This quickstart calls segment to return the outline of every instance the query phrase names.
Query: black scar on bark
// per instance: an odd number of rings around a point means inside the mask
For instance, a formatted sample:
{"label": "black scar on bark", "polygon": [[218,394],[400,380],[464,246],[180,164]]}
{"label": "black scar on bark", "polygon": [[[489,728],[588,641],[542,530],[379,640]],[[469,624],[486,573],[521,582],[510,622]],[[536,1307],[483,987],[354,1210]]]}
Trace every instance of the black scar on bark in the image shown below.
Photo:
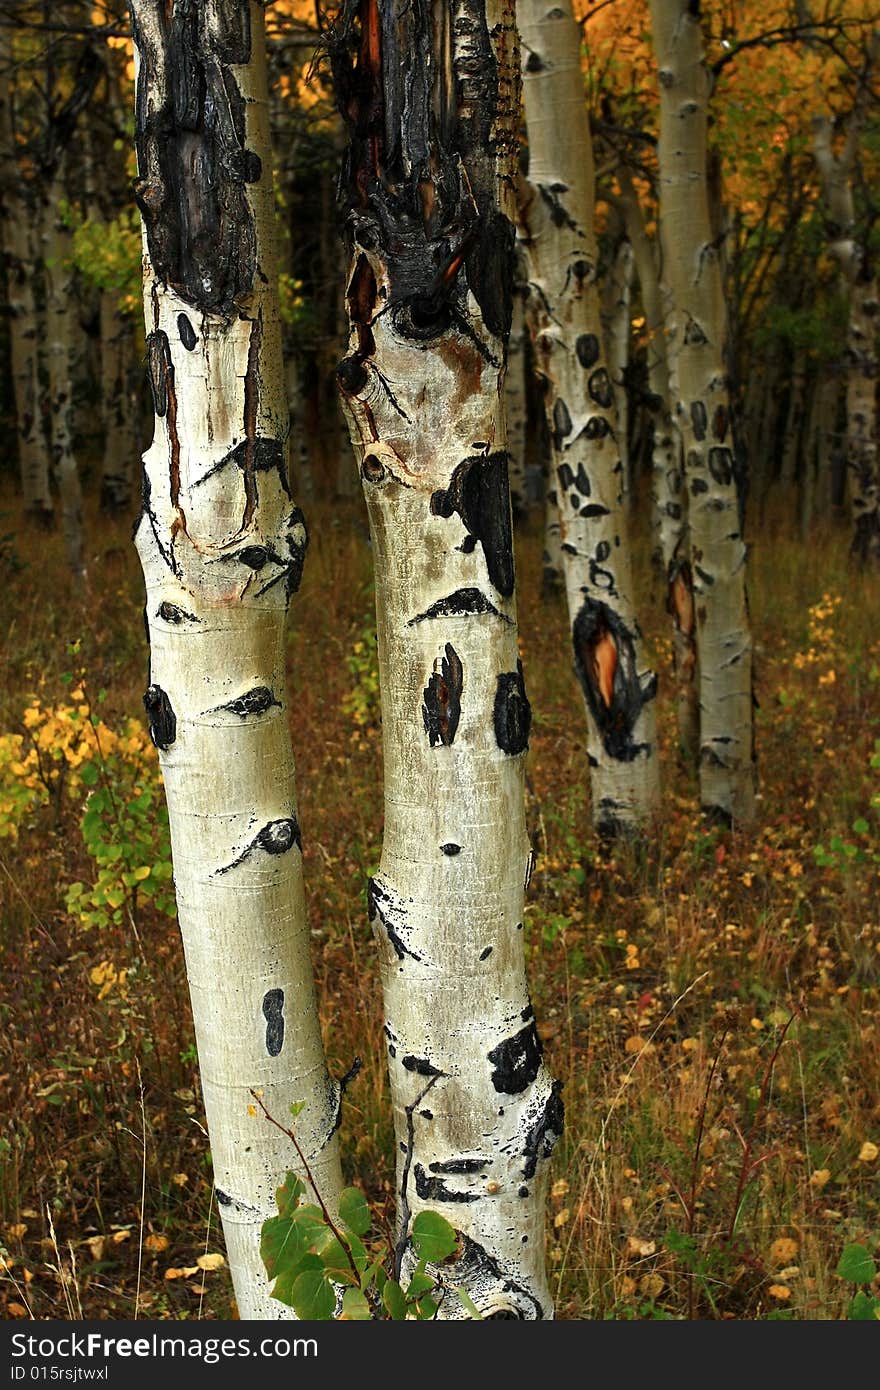
{"label": "black scar on bark", "polygon": [[[406,955],[418,962],[423,958],[406,945],[401,934],[403,927],[402,922],[393,923],[392,918],[396,906],[390,892],[380,886],[374,878],[370,878],[367,887],[368,916],[371,923],[378,921],[384,930],[399,960],[403,960]],[[398,913],[402,915],[402,909],[398,908]]]}
{"label": "black scar on bark", "polygon": [[283,445],[280,440],[269,437],[257,436],[252,439],[243,440],[225,455],[192,485],[197,487],[232,463],[244,474],[277,470],[285,491],[290,496],[287,479]]}
{"label": "black scar on bark", "polygon": [[536,1025],[532,1022],[512,1036],[504,1040],[488,1053],[488,1058],[493,1066],[491,1080],[496,1092],[508,1094],[519,1094],[526,1090],[538,1074],[542,1059],[543,1051]]}
{"label": "black scar on bark", "polygon": [[157,417],[164,418],[168,408],[168,383],[174,381],[174,371],[167,334],[161,330],[156,330],[147,335],[146,348],[148,375],[154,410]]}
{"label": "black scar on bark", "polygon": [[553,419],[553,442],[555,450],[561,450],[564,439],[572,432],[572,421],[570,413],[564,400],[559,396],[554,403],[552,415]]}
{"label": "black scar on bark", "polygon": [[728,447],[715,447],[709,448],[708,457],[708,463],[709,471],[715,481],[722,486],[728,486],[733,478],[733,455]]}
{"label": "black scar on bark", "polygon": [[555,1080],[541,1115],[528,1132],[523,1149],[524,1164],[522,1176],[526,1179],[534,1178],[539,1160],[549,1157],[556,1143],[564,1132],[564,1103],[561,1096],[562,1082]]}
{"label": "black scar on bark", "polygon": [[575,476],[570,464],[568,462],[564,462],[557,467],[557,475],[560,485],[564,491],[568,491],[574,484]]}
{"label": "black scar on bark", "polygon": [[245,146],[245,104],[231,67],[248,63],[251,50],[249,8],[229,0],[217,0],[210,6],[183,4],[150,6],[150,24],[141,25],[135,8],[131,28],[140,59],[136,91],[135,143],[139,170],[133,191],[144,221],[151,263],[159,282],[171,286],[184,301],[203,312],[228,315],[251,295],[256,271],[256,233],[245,185],[261,178],[260,158]]}
{"label": "black scar on bark", "polygon": [[184,347],[187,351],[192,351],[195,347],[198,340],[196,333],[189,319],[185,313],[179,313],[177,320],[178,330],[181,342]]}
{"label": "black scar on bark", "polygon": [[262,1002],[262,1011],[266,1021],[266,1034],[265,1041],[267,1053],[273,1057],[279,1056],[283,1046],[285,1026],[283,1014],[284,992],[280,987],[267,991]]}
{"label": "black scar on bark", "polygon": [[586,424],[584,428],[584,434],[587,439],[592,440],[596,440],[601,439],[607,436],[612,432],[610,423],[603,416],[593,416]]}
{"label": "black scar on bark", "polygon": [[491,1165],[491,1160],[484,1158],[463,1158],[431,1162],[428,1166],[431,1172],[437,1174],[463,1174],[479,1172]]}
{"label": "black scar on bark", "polygon": [[187,622],[199,623],[203,620],[168,601],[164,601],[159,605],[156,616],[165,621],[177,625]]}
{"label": "black scar on bark", "polygon": [[531,51],[525,65],[525,71],[532,73],[537,73],[544,70],[545,64],[537,52]]}
{"label": "black scar on bark", "polygon": [[705,404],[701,401],[693,401],[690,408],[691,420],[695,438],[699,441],[705,440],[707,431],[708,422],[708,418]]}
{"label": "black scar on bark", "polygon": [[709,484],[704,478],[698,477],[694,477],[691,481],[691,494],[695,496],[708,492],[709,488]]}
{"label": "black scar on bark", "polygon": [[594,366],[600,355],[599,342],[595,334],[585,333],[578,336],[575,346],[576,355],[580,364],[587,371]]}
{"label": "black scar on bark", "polygon": [[274,694],[270,688],[263,686],[253,688],[233,700],[215,707],[217,711],[227,711],[235,714],[243,719],[263,714],[273,706],[281,708],[281,702],[275,698]]}
{"label": "black scar on bark", "polygon": [[590,504],[580,509],[579,516],[586,518],[596,518],[610,514],[610,509],[599,504]]}
{"label": "black scar on bark", "polygon": [[493,946],[488,946],[481,952],[479,957],[480,961],[486,960],[491,954],[493,950]]}
{"label": "black scar on bark", "polygon": [[[460,1255],[453,1267],[455,1285],[464,1286],[479,1308],[482,1293],[487,1296],[496,1295],[499,1290],[511,1296],[511,1306],[486,1320],[544,1320],[544,1310],[538,1298],[526,1287],[508,1273],[502,1264],[488,1253],[483,1247],[464,1232],[458,1232]],[[459,1297],[453,1288],[441,1295],[442,1300],[448,1299],[454,1307]]]}
{"label": "black scar on bark", "polygon": [[248,568],[256,572],[261,571],[272,556],[272,552],[268,547],[256,545],[248,546],[237,552],[235,558]]}
{"label": "black scar on bark", "polygon": [[422,613],[417,613],[405,626],[412,627],[436,617],[452,617],[463,616],[467,613],[491,613],[493,617],[498,617],[504,623],[514,623],[512,618],[500,612],[478,588],[459,589],[434,603]]}
{"label": "black scar on bark", "polygon": [[634,741],[633,730],[642,709],[656,694],[656,675],[640,679],[637,668],[634,637],[617,613],[605,604],[587,597],[576,616],[571,630],[575,670],[606,753],[616,761],[629,762],[650,748],[648,744]]}
{"label": "black scar on bark", "polygon": [[719,443],[723,443],[727,434],[729,423],[729,412],[726,406],[721,402],[714,411],[712,424],[714,437]]}
{"label": "black scar on bark", "polygon": [[416,1192],[421,1199],[431,1201],[469,1203],[479,1200],[482,1194],[475,1192],[458,1192],[447,1187],[442,1178],[428,1175],[420,1163],[416,1163],[413,1168]]}
{"label": "black scar on bark", "polygon": [[151,738],[156,747],[165,750],[173,744],[176,738],[176,716],[166,692],[157,684],[150,684],[143,697],[144,706],[148,716]]}
{"label": "black scar on bark", "polygon": [[444,1074],[428,1060],[408,1053],[401,1058],[401,1063],[404,1068],[409,1071],[425,1077],[436,1077]]}
{"label": "black scar on bark", "polygon": [[431,748],[437,745],[452,746],[460,719],[463,682],[463,669],[461,661],[451,644],[447,643],[442,657],[435,660],[433,672],[423,693],[423,722]]}
{"label": "black scar on bark", "polygon": [[447,856],[453,857],[457,855],[461,852],[461,846],[453,842],[448,842],[441,845],[440,848],[442,853]]}
{"label": "black scar on bark", "polygon": [[525,688],[522,663],[518,660],[516,672],[499,673],[494,704],[494,722],[496,741],[505,753],[515,756],[527,750],[531,721],[531,711]]}
{"label": "black scar on bark", "polygon": [[448,489],[436,491],[431,498],[431,510],[433,514],[449,518],[454,512],[458,514],[468,532],[482,545],[491,582],[504,597],[511,597],[514,587],[514,564],[508,477],[509,454],[505,450],[466,458],[454,470]]}
{"label": "black scar on bark", "polygon": [[588,380],[588,388],[590,395],[595,402],[603,408],[610,408],[613,403],[613,389],[609,375],[605,368],[600,368],[592,373]]}
{"label": "black scar on bark", "polygon": [[287,852],[295,845],[302,851],[302,843],[300,829],[296,818],[292,816],[275,819],[264,825],[256,836],[235,860],[215,871],[217,876],[225,874],[248,859],[255,850],[261,850],[273,856],[278,856]]}

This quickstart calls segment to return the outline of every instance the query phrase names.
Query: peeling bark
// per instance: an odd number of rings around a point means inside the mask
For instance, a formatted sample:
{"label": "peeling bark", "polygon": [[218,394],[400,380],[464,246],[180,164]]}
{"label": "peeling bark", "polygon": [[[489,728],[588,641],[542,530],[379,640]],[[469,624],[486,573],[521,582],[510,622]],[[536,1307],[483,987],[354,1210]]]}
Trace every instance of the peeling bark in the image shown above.
{"label": "peeling bark", "polygon": [[385,822],[381,865],[369,891],[370,914],[381,956],[387,1046],[397,1145],[398,1264],[411,1269],[410,1223],[419,1211],[442,1203],[461,1237],[459,1259],[440,1271],[440,1318],[466,1317],[454,1286],[463,1285],[485,1317],[537,1318],[553,1315],[542,1257],[546,1160],[562,1127],[562,1105],[535,1038],[523,1056],[519,1044],[528,1003],[522,936],[522,903],[530,856],[525,826],[522,755],[528,742],[528,706],[517,649],[507,447],[502,408],[506,341],[510,330],[514,235],[510,199],[519,93],[516,32],[510,0],[417,0],[413,5],[364,0],[347,6],[331,44],[339,102],[352,134],[341,185],[345,198],[350,342],[336,374],[367,502],[375,560],[385,783]]}
{"label": "peeling bark", "polygon": [[[690,536],[689,564],[699,658],[700,720],[700,793],[704,814],[730,824],[746,824],[754,813],[754,761],[752,711],[752,652],[745,583],[746,550],[741,531],[740,500],[725,363],[726,314],[717,245],[711,231],[706,172],[706,139],[709,85],[699,19],[688,0],[651,0],[652,35],[660,73],[660,191],[661,237],[674,307],[676,353],[674,369],[677,423],[683,437]],[[683,609],[689,615],[690,598]]]}
{"label": "peeling bark", "polygon": [[326,1070],[314,989],[303,890],[301,843],[285,688],[285,626],[287,605],[300,580],[308,540],[303,515],[291,500],[286,467],[288,425],[277,304],[262,5],[234,0],[131,0],[136,59],[137,191],[144,218],[146,351],[156,417],[153,440],[144,457],[143,505],[135,536],[146,582],[151,676],[144,702],[160,757],[169,811],[179,920],[186,958],[218,1201],[240,1316],[263,1320],[293,1317],[292,1310],[272,1298],[259,1251],[261,1223],[275,1211],[274,1190],[299,1162],[288,1138],[253,1114],[250,1090],[258,1090],[268,1111],[283,1122],[293,1101],[305,1101],[296,1132],[322,1197],[332,1211],[342,1186],[336,1137],[341,1089]]}
{"label": "peeling bark", "polygon": [[[568,3],[549,5],[543,0],[523,0],[518,11],[524,51],[523,83],[530,156],[529,185],[519,202],[520,228],[530,256],[533,291],[537,306],[536,365],[545,383],[545,403],[552,442],[552,465],[558,490],[561,545],[574,658],[587,709],[588,751],[594,823],[603,835],[639,831],[658,807],[659,789],[654,702],[656,679],[645,663],[634,605],[630,554],[622,497],[622,461],[613,385],[604,354],[596,271],[592,148],[580,66],[580,32]],[[613,663],[617,676],[607,680],[602,672]],[[594,632],[594,616],[605,615]]]}

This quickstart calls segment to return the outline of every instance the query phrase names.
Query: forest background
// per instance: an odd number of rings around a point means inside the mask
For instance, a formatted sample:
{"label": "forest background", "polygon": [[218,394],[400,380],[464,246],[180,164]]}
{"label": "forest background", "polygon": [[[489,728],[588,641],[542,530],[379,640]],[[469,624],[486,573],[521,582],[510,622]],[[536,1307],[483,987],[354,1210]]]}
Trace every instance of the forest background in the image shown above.
{"label": "forest background", "polygon": [[[880,1120],[878,1041],[880,804],[880,608],[876,548],[854,549],[846,406],[848,302],[816,154],[816,120],[826,119],[839,161],[859,112],[859,140],[848,173],[864,266],[874,262],[878,146],[873,8],[850,4],[705,4],[703,22],[713,83],[710,162],[730,324],[729,373],[749,462],[744,512],[755,670],[758,813],[753,827],[731,830],[702,821],[694,771],[679,755],[665,580],[657,565],[650,468],[649,339],[637,280],[627,285],[628,359],[616,384],[627,422],[630,528],[645,644],[659,676],[658,733],[663,810],[645,842],[605,844],[592,829],[583,704],[573,675],[564,602],[545,535],[546,429],[526,347],[519,361],[526,404],[515,534],[521,652],[534,716],[527,762],[527,821],[536,859],[524,917],[529,974],[542,1043],[565,1092],[568,1127],[553,1156],[546,1251],[558,1318],[836,1318],[876,1315]],[[130,43],[121,6],[0,4],[0,66],[4,82],[2,407],[9,449],[0,468],[7,630],[0,658],[0,894],[3,965],[2,1295],[5,1317],[224,1318],[234,1309],[219,1231],[173,892],[161,782],[144,715],[143,584],[130,536],[142,453],[151,431],[141,320],[139,217],[134,203]],[[379,1230],[393,1220],[387,1081],[365,893],[381,844],[381,739],[370,548],[357,477],[337,404],[333,371],[344,350],[344,270],[334,198],[342,141],[311,10],[277,2],[268,11],[293,482],[310,520],[311,546],[289,627],[289,663],[309,920],[327,1056],[338,1075],[359,1055],[364,1069],[346,1093],[340,1137],[345,1173],[368,1194]],[[583,72],[596,150],[600,281],[610,285],[621,248],[621,166],[634,178],[650,236],[656,236],[657,79],[646,6],[617,0],[583,10]],[[41,316],[70,313],[71,437],[60,443],[48,364],[37,364],[38,410],[26,426],[15,410],[12,331],[26,282]],[[50,494],[29,497],[21,470],[40,440],[56,461]],[[59,523],[73,461],[82,491],[82,531]],[[23,250],[17,232],[52,228]]]}

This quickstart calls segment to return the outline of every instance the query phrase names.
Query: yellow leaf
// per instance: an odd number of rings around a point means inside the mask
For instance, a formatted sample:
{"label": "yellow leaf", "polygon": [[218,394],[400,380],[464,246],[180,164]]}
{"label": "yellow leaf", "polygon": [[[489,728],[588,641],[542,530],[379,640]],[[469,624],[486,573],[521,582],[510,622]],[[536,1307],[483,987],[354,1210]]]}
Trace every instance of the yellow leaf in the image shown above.
{"label": "yellow leaf", "polygon": [[106,1243],[106,1237],[102,1235],[95,1235],[86,1239],[85,1243],[88,1247],[92,1259],[97,1262],[103,1259]]}
{"label": "yellow leaf", "polygon": [[770,1296],[780,1301],[787,1301],[791,1296],[791,1291],[786,1285],[774,1284],[770,1286],[768,1291]]}
{"label": "yellow leaf", "polygon": [[810,1186],[819,1189],[823,1188],[827,1184],[831,1178],[831,1171],[826,1168],[813,1171],[809,1181]]}
{"label": "yellow leaf", "polygon": [[143,881],[150,876],[151,870],[150,866],[144,865],[134,870],[134,878],[139,882]]}
{"label": "yellow leaf", "polygon": [[120,1244],[128,1241],[131,1237],[131,1231],[126,1229],[114,1231],[111,1238],[114,1244]]}
{"label": "yellow leaf", "polygon": [[640,1238],[636,1236],[629,1236],[627,1243],[627,1251],[632,1256],[648,1257],[656,1253],[656,1242]]}
{"label": "yellow leaf", "polygon": [[799,1245],[797,1241],[789,1237],[780,1237],[771,1244],[769,1255],[771,1264],[777,1268],[792,1263],[799,1251]]}
{"label": "yellow leaf", "polygon": [[859,1162],[870,1163],[876,1160],[880,1151],[877,1145],[870,1141],[865,1141],[862,1145],[858,1157]]}
{"label": "yellow leaf", "polygon": [[169,1240],[167,1236],[160,1233],[151,1233],[146,1238],[144,1242],[145,1248],[154,1253],[159,1253],[167,1249],[169,1245]]}
{"label": "yellow leaf", "polygon": [[551,1196],[557,1198],[565,1196],[569,1190],[569,1182],[564,1178],[560,1178],[553,1183],[551,1190]]}
{"label": "yellow leaf", "polygon": [[559,1228],[568,1222],[570,1218],[570,1211],[568,1208],[564,1208],[557,1213],[554,1219],[554,1227]]}
{"label": "yellow leaf", "polygon": [[223,1267],[225,1263],[224,1256],[218,1252],[216,1253],[207,1253],[198,1257],[197,1262],[198,1268],[208,1271],[216,1270]]}
{"label": "yellow leaf", "polygon": [[179,1172],[172,1175],[172,1181],[176,1186],[183,1187],[190,1181],[189,1176],[185,1173]]}
{"label": "yellow leaf", "polygon": [[28,1228],[26,1223],[22,1222],[11,1225],[7,1228],[7,1236],[12,1239],[21,1239],[26,1233]]}
{"label": "yellow leaf", "polygon": [[642,1294],[652,1299],[657,1299],[665,1286],[665,1282],[661,1275],[655,1273],[644,1275],[639,1282],[639,1289]]}
{"label": "yellow leaf", "polygon": [[7,1303],[7,1311],[11,1317],[20,1318],[25,1318],[29,1317],[28,1310],[22,1305],[15,1301]]}

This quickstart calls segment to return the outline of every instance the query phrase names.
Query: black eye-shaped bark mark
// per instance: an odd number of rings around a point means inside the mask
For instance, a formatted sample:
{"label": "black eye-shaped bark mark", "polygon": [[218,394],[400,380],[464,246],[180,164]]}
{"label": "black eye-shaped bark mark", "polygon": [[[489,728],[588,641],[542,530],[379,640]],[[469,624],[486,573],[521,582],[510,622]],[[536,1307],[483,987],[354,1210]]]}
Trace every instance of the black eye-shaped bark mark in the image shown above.
{"label": "black eye-shaped bark mark", "polygon": [[715,481],[722,486],[728,486],[732,481],[734,472],[732,451],[726,447],[711,447],[708,453],[708,463],[709,471]]}
{"label": "black eye-shaped bark mark", "polygon": [[552,190],[554,186],[546,186],[539,183],[538,191],[555,226],[560,228],[567,227],[573,231],[578,231],[578,225],[576,221],[563,206],[560,200]]}
{"label": "black eye-shaped bark mark", "polygon": [[243,440],[218,461],[192,485],[199,486],[229,465],[233,465],[246,475],[277,470],[286,489],[286,470],[283,444],[278,439],[262,436]]}
{"label": "black eye-shaped bark mark", "polygon": [[695,438],[702,442],[706,437],[708,422],[708,418],[705,404],[701,401],[696,401],[691,404],[690,415]]}
{"label": "black eye-shaped bark mark", "polygon": [[690,317],[685,330],[684,339],[684,343],[688,345],[701,346],[707,343],[708,339],[700,324],[694,319]]}
{"label": "black eye-shaped bark mark", "polygon": [[419,954],[410,949],[407,941],[411,931],[405,906],[389,888],[378,883],[375,878],[369,878],[367,891],[368,913],[371,926],[378,922],[384,930],[393,949],[399,960],[403,960],[405,956],[417,961],[423,960]]}
{"label": "black eye-shaped bark mark", "polygon": [[490,614],[511,625],[514,620],[499,611],[479,589],[472,587],[459,589],[432,604],[428,609],[409,620],[408,626],[412,626],[427,620],[456,616]]}
{"label": "black eye-shaped bark mark", "polygon": [[530,1179],[535,1175],[538,1163],[541,1159],[548,1158],[564,1130],[564,1104],[561,1094],[563,1084],[559,1081],[554,1081],[550,1093],[539,1116],[527,1132],[523,1149],[523,1178]]}
{"label": "black eye-shaped bark mark", "polygon": [[214,707],[213,712],[227,711],[237,715],[243,719],[264,714],[273,706],[281,708],[281,702],[276,699],[272,690],[264,686],[259,686],[251,689],[241,696],[221,705]]}
{"label": "black eye-shaped bark mark", "polygon": [[611,554],[611,544],[606,540],[602,540],[597,544],[594,557],[588,558],[588,566],[590,583],[594,588],[607,591],[611,596],[615,596],[617,592],[614,576],[610,570],[603,568],[603,564]]}
{"label": "black eye-shaped bark mark", "polygon": [[259,157],[245,146],[245,104],[231,67],[248,62],[251,47],[248,10],[224,4],[207,7],[192,5],[150,6],[151,23],[142,27],[134,13],[131,27],[140,58],[135,101],[138,176],[133,189],[145,223],[150,258],[159,281],[172,286],[182,299],[205,312],[227,314],[251,294],[256,268],[256,239],[253,215],[244,185],[258,180],[262,172]]}
{"label": "black eye-shaped bark mark", "polygon": [[506,754],[515,755],[527,750],[531,721],[531,709],[526,693],[521,660],[517,662],[517,671],[499,674],[494,704],[494,724],[497,744]]}
{"label": "black eye-shaped bark mark", "polygon": [[610,514],[610,509],[600,504],[589,504],[579,509],[579,516],[588,519],[595,519]]}
{"label": "black eye-shaped bark mark", "polygon": [[173,744],[176,738],[177,719],[168,696],[162,688],[152,683],[143,696],[143,703],[148,716],[151,738],[156,747],[165,750]]}
{"label": "black eye-shaped bark mark", "polygon": [[[496,1301],[498,1293],[502,1292],[510,1302],[503,1311],[492,1315],[492,1320],[543,1320],[544,1312],[540,1302],[532,1292],[515,1278],[507,1268],[487,1252],[479,1243],[463,1232],[457,1232],[461,1253],[454,1266],[454,1284],[465,1287],[479,1308],[487,1300]],[[451,1289],[441,1296],[454,1306],[459,1296]]]}
{"label": "black eye-shaped bark mark", "polygon": [[267,1053],[274,1058],[279,1055],[283,1046],[285,1026],[283,1014],[284,998],[284,991],[279,988],[268,990],[262,1001],[262,1011],[266,1021],[266,1034],[265,1041]]}
{"label": "black eye-shaped bark mark", "polygon": [[154,410],[157,417],[164,418],[168,408],[168,384],[174,380],[174,371],[168,337],[163,330],[155,330],[146,337],[146,347],[148,375]]}
{"label": "black eye-shaped bark mark", "polygon": [[584,436],[589,440],[599,440],[604,438],[612,432],[611,426],[608,420],[601,416],[593,416],[586,424],[584,428]]}
{"label": "black eye-shaped bark mark", "polygon": [[461,846],[453,842],[447,842],[440,846],[441,852],[445,855],[451,857],[457,856],[461,851]]}
{"label": "black eye-shaped bark mark", "polygon": [[[470,1203],[479,1200],[482,1194],[477,1192],[463,1191],[455,1191],[446,1185],[441,1176],[429,1176],[421,1164],[417,1163],[412,1167],[417,1195],[424,1200],[445,1202]],[[459,1169],[451,1171],[469,1171]],[[438,1165],[431,1164],[432,1169]]]}
{"label": "black eye-shaped bark mark", "polygon": [[722,403],[716,407],[713,416],[712,429],[714,438],[720,443],[723,443],[727,434],[729,423],[729,413],[727,407]]}
{"label": "black eye-shaped bark mark", "polygon": [[178,330],[181,342],[184,347],[187,351],[191,351],[195,348],[197,341],[197,335],[189,319],[185,313],[179,313],[177,320]]}
{"label": "black eye-shaped bark mark", "polygon": [[491,1081],[497,1093],[520,1094],[533,1082],[540,1068],[543,1052],[534,1021],[505,1040],[487,1054],[492,1066]]}
{"label": "black eye-shaped bark mark", "polygon": [[289,557],[285,574],[285,586],[289,598],[297,592],[300,586],[309,540],[308,532],[304,515],[299,508],[293,508],[287,523],[287,534],[285,539]]}
{"label": "black eye-shaped bark mark", "polygon": [[423,693],[424,700],[422,710],[424,726],[432,748],[437,745],[452,746],[460,719],[463,682],[463,669],[461,661],[451,644],[446,643],[444,656],[435,660],[434,670]]}
{"label": "black eye-shaped bark mark", "polygon": [[476,456],[465,459],[455,469],[448,489],[435,492],[431,499],[431,512],[436,515],[450,517],[454,512],[458,514],[468,532],[482,545],[491,582],[503,596],[510,597],[514,588],[514,570],[508,476],[509,454],[504,450],[484,456]]}
{"label": "black eye-shaped bark mark", "polygon": [[576,341],[575,350],[579,363],[586,370],[592,368],[598,360],[600,352],[598,339],[595,334],[586,333],[579,335]]}
{"label": "black eye-shaped bark mark", "polygon": [[156,616],[165,621],[176,625],[180,625],[186,622],[198,623],[202,621],[199,617],[182,609],[176,605],[164,600],[159,606]]}
{"label": "black eye-shaped bark mark", "polygon": [[224,875],[244,862],[256,851],[262,851],[273,856],[278,856],[287,852],[295,845],[302,851],[302,843],[299,825],[295,817],[284,817],[272,821],[263,826],[257,835],[235,860],[215,871],[216,876]]}
{"label": "black eye-shaped bark mark", "polygon": [[591,374],[588,380],[588,389],[591,397],[602,408],[610,408],[613,403],[613,390],[609,374],[605,368],[600,368]]}
{"label": "black eye-shaped bark mark", "polygon": [[358,396],[365,388],[369,379],[369,375],[360,357],[356,353],[344,358],[338,365],[336,369],[336,377],[340,386],[348,396]]}
{"label": "black eye-shaped bark mark", "polygon": [[656,677],[651,674],[640,680],[637,668],[633,636],[617,614],[603,603],[587,598],[575,618],[572,633],[575,669],[590,711],[607,754],[617,761],[631,762],[649,746],[634,740],[633,730],[643,706],[656,695]]}
{"label": "black eye-shaped bark mark", "polygon": [[255,572],[260,572],[271,558],[276,558],[273,551],[265,546],[257,545],[250,545],[237,552],[235,558],[244,565]]}
{"label": "black eye-shaped bark mark", "polygon": [[704,478],[698,477],[694,477],[691,481],[690,488],[692,496],[697,496],[709,492],[709,484]]}
{"label": "black eye-shaped bark mark", "polygon": [[564,439],[571,434],[573,426],[572,418],[565,401],[559,396],[554,403],[552,415],[553,421],[553,447],[558,451],[562,449]]}
{"label": "black eye-shaped bark mark", "polygon": [[442,1071],[434,1066],[428,1059],[418,1057],[408,1053],[401,1058],[401,1064],[406,1070],[424,1077],[438,1077],[444,1075]]}

